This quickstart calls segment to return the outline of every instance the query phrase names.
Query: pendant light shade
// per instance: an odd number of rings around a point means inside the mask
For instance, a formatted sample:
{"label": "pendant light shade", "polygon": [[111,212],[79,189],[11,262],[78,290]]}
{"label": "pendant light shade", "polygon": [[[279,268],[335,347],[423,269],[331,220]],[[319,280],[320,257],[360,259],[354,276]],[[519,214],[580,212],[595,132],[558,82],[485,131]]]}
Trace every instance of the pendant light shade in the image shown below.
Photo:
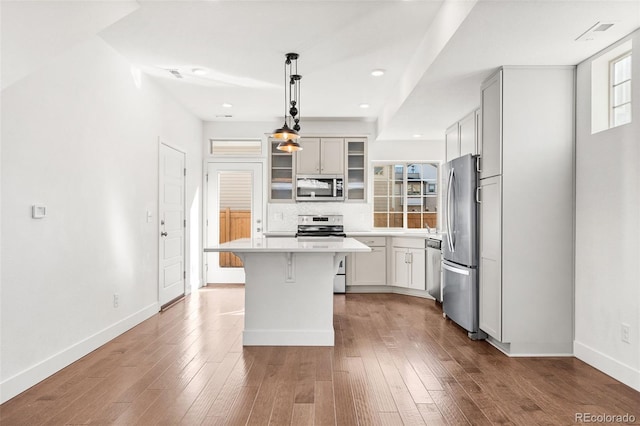
{"label": "pendant light shade", "polygon": [[284,123],[282,127],[277,129],[272,133],[272,137],[283,141],[277,147],[277,149],[288,152],[298,151],[302,149],[298,143],[294,141],[300,137],[299,133],[300,129],[300,83],[302,76],[297,73],[297,60],[299,56],[297,53],[287,53],[284,67],[285,91]]}
{"label": "pendant light shade", "polygon": [[298,133],[294,130],[289,128],[286,122],[285,122],[283,126],[280,128],[276,129],[272,135],[273,138],[278,139],[286,140],[293,139],[297,139],[300,137]]}
{"label": "pendant light shade", "polygon": [[302,148],[298,142],[294,140],[290,139],[279,143],[276,149],[287,152],[291,153],[295,151],[299,151],[303,149]]}

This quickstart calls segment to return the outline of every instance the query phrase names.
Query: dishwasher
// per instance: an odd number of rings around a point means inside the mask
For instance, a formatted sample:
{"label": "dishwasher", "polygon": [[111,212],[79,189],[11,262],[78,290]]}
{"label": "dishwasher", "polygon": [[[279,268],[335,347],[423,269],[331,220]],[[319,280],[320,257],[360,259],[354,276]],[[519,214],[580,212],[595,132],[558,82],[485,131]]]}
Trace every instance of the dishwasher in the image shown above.
{"label": "dishwasher", "polygon": [[427,250],[426,273],[426,284],[428,293],[438,302],[442,302],[441,275],[441,241],[436,239],[427,239]]}

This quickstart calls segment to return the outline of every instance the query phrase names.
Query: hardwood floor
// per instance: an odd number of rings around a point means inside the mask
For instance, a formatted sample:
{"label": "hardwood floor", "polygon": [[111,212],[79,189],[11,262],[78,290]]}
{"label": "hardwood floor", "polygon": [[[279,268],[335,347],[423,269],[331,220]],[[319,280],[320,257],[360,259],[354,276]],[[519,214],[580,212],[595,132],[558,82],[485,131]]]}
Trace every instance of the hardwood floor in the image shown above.
{"label": "hardwood floor", "polygon": [[433,301],[401,295],[357,294],[335,295],[336,347],[241,347],[243,286],[206,287],[165,312],[151,318],[20,395],[0,406],[0,425],[126,424],[243,425],[362,425],[481,424],[560,425],[576,423],[575,413],[635,415],[635,424],[640,424],[640,394],[574,358],[508,358],[485,342],[471,342],[463,331],[443,317]]}

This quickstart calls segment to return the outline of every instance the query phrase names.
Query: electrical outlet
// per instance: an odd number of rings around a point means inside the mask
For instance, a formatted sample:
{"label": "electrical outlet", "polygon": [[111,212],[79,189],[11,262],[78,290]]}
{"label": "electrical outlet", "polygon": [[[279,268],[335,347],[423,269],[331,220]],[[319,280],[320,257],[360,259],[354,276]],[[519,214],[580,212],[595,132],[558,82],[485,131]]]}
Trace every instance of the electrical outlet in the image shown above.
{"label": "electrical outlet", "polygon": [[113,306],[114,308],[118,308],[119,306],[119,294],[115,293],[114,292],[113,299]]}
{"label": "electrical outlet", "polygon": [[626,343],[631,343],[630,340],[630,325],[622,323],[621,326],[621,340]]}

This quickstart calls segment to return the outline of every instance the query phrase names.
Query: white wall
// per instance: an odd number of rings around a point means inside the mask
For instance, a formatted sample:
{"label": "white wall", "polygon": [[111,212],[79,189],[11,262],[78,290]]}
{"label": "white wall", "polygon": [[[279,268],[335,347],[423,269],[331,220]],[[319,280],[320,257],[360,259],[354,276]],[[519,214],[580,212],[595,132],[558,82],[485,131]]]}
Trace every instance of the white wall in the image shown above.
{"label": "white wall", "polygon": [[[2,220],[1,383],[1,402],[10,398],[152,315],[158,312],[158,145],[161,140],[187,152],[187,206],[190,220],[187,241],[192,283],[200,284],[201,218],[202,122],[184,110],[148,78],[141,76],[140,87],[136,87],[130,64],[100,39],[95,36],[69,50],[31,75],[2,91]],[[47,218],[32,220],[30,209],[33,204],[47,205]],[[113,308],[113,293],[120,295],[120,308]],[[145,219],[148,210],[153,214],[150,223]]]}
{"label": "white wall", "polygon": [[[407,161],[444,162],[445,158],[445,144],[444,139],[440,140],[378,141],[374,142],[370,144],[368,154],[370,160],[387,161]],[[444,137],[444,129],[443,131],[443,139]]]}
{"label": "white wall", "polygon": [[[591,135],[591,62],[606,51],[581,63],[577,70],[577,105],[576,128],[577,137],[576,182],[575,342],[573,351],[577,357],[634,388],[640,391],[640,247],[640,146],[640,91],[636,88],[640,81],[640,30],[631,35],[634,49],[632,71],[633,91],[632,95],[633,111],[632,123]],[[621,342],[621,323],[631,325],[631,344]]]}

